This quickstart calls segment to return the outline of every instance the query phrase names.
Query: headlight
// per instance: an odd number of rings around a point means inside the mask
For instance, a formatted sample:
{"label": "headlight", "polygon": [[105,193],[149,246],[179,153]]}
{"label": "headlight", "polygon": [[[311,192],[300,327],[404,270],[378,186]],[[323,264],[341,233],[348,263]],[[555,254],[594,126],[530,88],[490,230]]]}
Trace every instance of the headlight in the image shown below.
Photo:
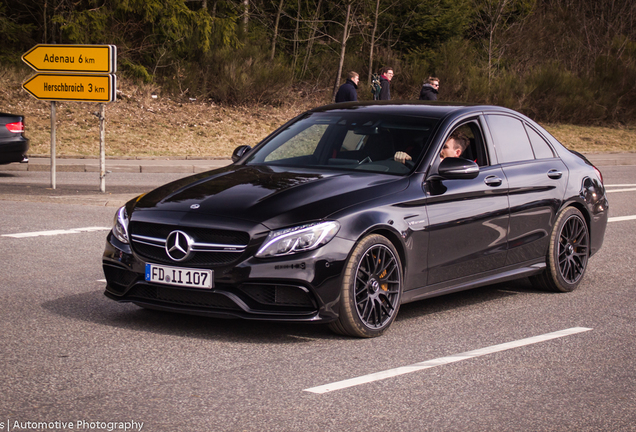
{"label": "headlight", "polygon": [[128,227],[128,217],[125,206],[122,206],[116,213],[114,220],[114,225],[112,231],[114,236],[120,241],[125,244],[129,244]]}
{"label": "headlight", "polygon": [[270,232],[263,245],[256,254],[257,258],[281,256],[312,250],[329,242],[337,233],[340,227],[339,223],[335,221],[328,221],[330,222],[315,223],[298,226]]}

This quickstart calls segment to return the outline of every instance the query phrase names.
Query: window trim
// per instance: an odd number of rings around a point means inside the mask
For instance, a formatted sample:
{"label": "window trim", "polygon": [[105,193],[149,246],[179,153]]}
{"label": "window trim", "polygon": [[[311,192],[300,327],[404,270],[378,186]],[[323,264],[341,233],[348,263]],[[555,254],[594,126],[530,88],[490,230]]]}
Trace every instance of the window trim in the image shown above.
{"label": "window trim", "polygon": [[[527,134],[536,160],[542,160],[555,158],[557,157],[557,153],[547,138],[539,131],[528,122],[523,120],[524,125],[526,128],[526,134]],[[533,131],[545,142],[552,153],[552,158],[538,158],[533,145],[532,144],[532,140],[528,133],[528,129],[530,129]]]}

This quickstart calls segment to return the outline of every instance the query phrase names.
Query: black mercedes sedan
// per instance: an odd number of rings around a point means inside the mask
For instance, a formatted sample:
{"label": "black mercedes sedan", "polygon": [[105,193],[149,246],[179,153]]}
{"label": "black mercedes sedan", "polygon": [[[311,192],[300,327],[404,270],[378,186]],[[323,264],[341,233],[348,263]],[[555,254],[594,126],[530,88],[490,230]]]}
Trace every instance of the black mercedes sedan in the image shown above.
{"label": "black mercedes sedan", "polygon": [[585,274],[589,259],[602,245],[608,214],[608,204],[601,173],[581,155],[567,149],[535,122],[512,110],[494,106],[471,106],[455,104],[400,103],[384,102],[335,104],[308,111],[279,128],[255,147],[241,146],[235,150],[231,166],[177,180],[132,200],[117,211],[102,260],[107,283],[105,295],[119,302],[131,302],[145,308],[227,318],[328,323],[339,334],[361,337],[381,336],[396,318],[401,304],[480,286],[525,277],[544,289],[568,293],[577,287]]}
{"label": "black mercedes sedan", "polygon": [[19,115],[0,113],[0,164],[7,164],[15,162],[28,162],[27,153],[29,146],[29,141],[24,135],[24,117]]}

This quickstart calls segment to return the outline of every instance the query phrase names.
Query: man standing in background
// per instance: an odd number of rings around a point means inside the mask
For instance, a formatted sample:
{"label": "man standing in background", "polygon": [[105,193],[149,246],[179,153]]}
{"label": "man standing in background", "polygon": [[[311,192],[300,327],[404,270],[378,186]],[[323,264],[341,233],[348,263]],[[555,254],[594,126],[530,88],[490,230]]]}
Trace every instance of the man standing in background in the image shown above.
{"label": "man standing in background", "polygon": [[347,74],[347,79],[345,83],[341,85],[336,94],[335,99],[336,103],[353,101],[357,101],[357,91],[359,80],[359,74],[353,71],[352,71]]}
{"label": "man standing in background", "polygon": [[381,75],[380,80],[381,89],[380,93],[379,100],[391,100],[390,91],[390,82],[394,74],[393,68],[389,67],[385,67],[380,70]]}
{"label": "man standing in background", "polygon": [[429,100],[436,101],[438,93],[439,85],[439,79],[435,77],[429,76],[426,83],[423,86],[420,92],[419,100]]}

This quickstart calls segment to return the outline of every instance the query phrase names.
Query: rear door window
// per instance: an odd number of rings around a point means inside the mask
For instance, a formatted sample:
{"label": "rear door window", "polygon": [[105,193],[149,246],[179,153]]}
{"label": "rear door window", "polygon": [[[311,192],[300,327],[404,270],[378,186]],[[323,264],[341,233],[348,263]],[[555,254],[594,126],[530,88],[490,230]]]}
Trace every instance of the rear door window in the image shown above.
{"label": "rear door window", "polygon": [[486,116],[487,120],[494,142],[498,158],[500,163],[505,163],[522,161],[535,159],[532,147],[524,126],[520,120],[509,116],[492,114]]}

